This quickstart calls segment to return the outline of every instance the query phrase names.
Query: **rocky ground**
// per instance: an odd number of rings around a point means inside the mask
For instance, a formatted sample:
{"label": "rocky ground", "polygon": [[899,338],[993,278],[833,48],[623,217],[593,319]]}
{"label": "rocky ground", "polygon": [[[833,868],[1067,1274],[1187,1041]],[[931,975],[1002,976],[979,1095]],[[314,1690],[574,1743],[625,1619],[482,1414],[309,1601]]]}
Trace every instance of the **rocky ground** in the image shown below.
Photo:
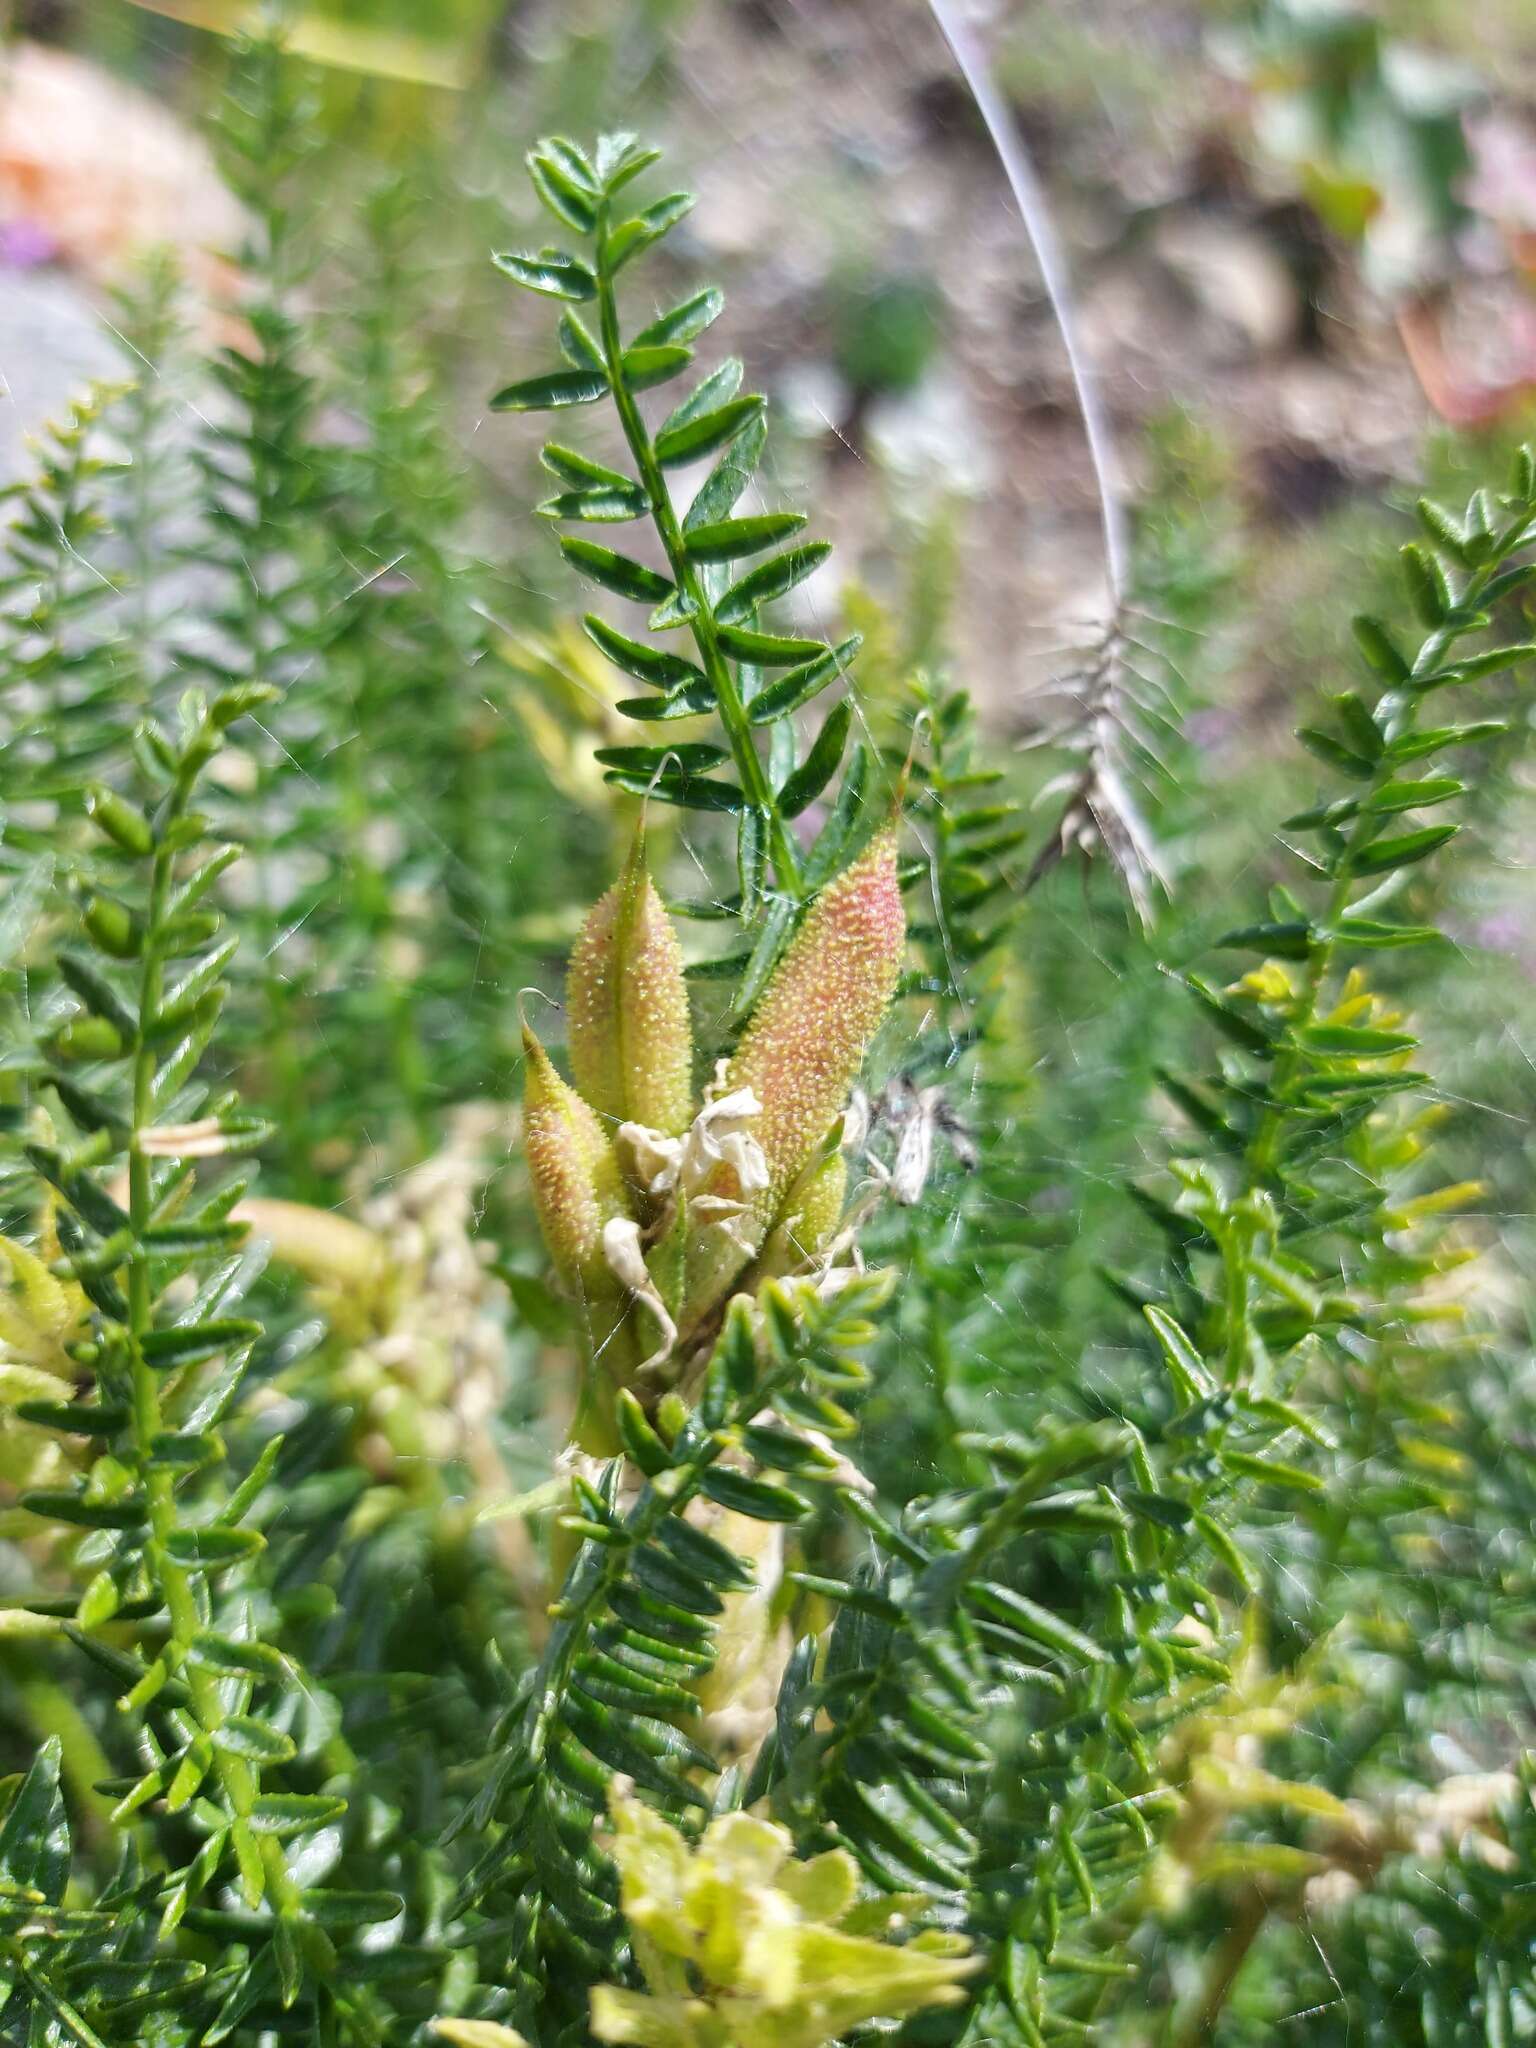
{"label": "rocky ground", "polygon": [[[890,530],[894,500],[928,518],[946,501],[959,527],[959,646],[967,678],[999,705],[1018,706],[1057,662],[1061,641],[1101,608],[1104,570],[1098,505],[1062,344],[1021,221],[974,106],[923,0],[757,0],[696,9],[675,40],[671,127],[704,198],[690,225],[692,261],[725,274],[733,295],[728,334],[780,398],[826,472],[847,559],[877,560],[876,534]],[[1417,476],[1432,410],[1398,340],[1391,296],[1366,283],[1351,248],[1329,235],[1252,142],[1249,88],[1224,67],[1207,8],[1142,0],[1096,0],[1072,9],[1002,2],[970,9],[1007,88],[1072,263],[1082,336],[1114,421],[1119,490],[1133,501],[1147,484],[1147,430],[1186,408],[1211,435],[1249,520],[1282,537],[1356,496]],[[1506,279],[1480,279],[1461,317],[1475,337],[1497,335],[1510,320]]]}
{"label": "rocky ground", "polygon": [[[1012,722],[1082,621],[1099,615],[1104,584],[1100,514],[1059,332],[989,139],[924,0],[716,0],[670,9],[670,42],[659,64],[653,47],[665,0],[621,8],[612,0],[521,0],[503,32],[511,135],[570,99],[600,43],[609,67],[586,97],[660,127],[702,202],[676,246],[686,268],[720,275],[733,294],[722,337],[746,356],[799,434],[777,456],[785,482],[809,484],[844,544],[840,558],[896,592],[912,558],[890,535],[954,528],[956,652],[967,679]],[[1113,418],[1117,488],[1131,501],[1147,488],[1150,446],[1182,409],[1196,418],[1249,521],[1278,547],[1337,506],[1419,475],[1430,409],[1394,326],[1392,297],[1367,280],[1353,248],[1323,230],[1286,169],[1255,144],[1252,88],[1225,57],[1213,10],[1192,0],[970,0],[969,18],[993,54],[1071,262],[1082,336]],[[31,157],[90,193],[94,236],[9,265],[0,299],[0,466],[13,473],[23,435],[88,375],[118,373],[118,358],[93,325],[104,279],[123,241],[150,233],[162,190],[195,192],[187,223],[209,221],[207,160],[149,103],[110,99],[111,118],[27,121],[24,64],[0,110],[0,213],[23,221],[38,202]],[[1528,313],[1496,260],[1462,283],[1459,333],[1492,356]],[[1512,101],[1531,84],[1517,9],[1487,25]],[[89,175],[102,129],[119,138],[128,127],[145,138],[108,173]],[[102,193],[124,196],[124,235],[99,222]],[[837,593],[811,586],[806,601],[825,607]],[[1416,8],[1429,31],[1455,28]]]}

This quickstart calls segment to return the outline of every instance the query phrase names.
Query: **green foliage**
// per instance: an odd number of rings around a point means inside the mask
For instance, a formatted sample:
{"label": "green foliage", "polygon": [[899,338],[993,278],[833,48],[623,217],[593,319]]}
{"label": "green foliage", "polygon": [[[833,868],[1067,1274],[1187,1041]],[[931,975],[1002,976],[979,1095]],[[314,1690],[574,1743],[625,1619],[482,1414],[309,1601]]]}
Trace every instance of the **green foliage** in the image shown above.
{"label": "green foliage", "polygon": [[[320,322],[309,215],[324,175],[303,75],[262,43],[242,54],[220,119],[227,175],[247,206],[241,333],[203,362],[161,266],[130,299],[131,347],[218,398],[195,447],[198,572],[185,583],[172,415],[156,382],[77,408],[19,492],[0,587],[6,665],[0,1341],[0,1739],[0,2036],[40,2048],[650,2042],[1260,2043],[1305,2008],[1319,2038],[1504,2042],[1527,2026],[1528,1718],[1531,1388],[1462,1326],[1451,1215],[1479,1190],[1432,1174],[1436,1061],[1404,1019],[1416,961],[1441,959],[1432,876],[1513,717],[1488,692],[1528,662],[1536,465],[1455,513],[1427,503],[1403,564],[1416,641],[1392,618],[1356,622],[1356,683],[1297,713],[1326,782],[1281,828],[1286,877],[1212,948],[1097,875],[1070,921],[1045,883],[1020,785],[962,691],[905,670],[873,605],[860,696],[841,690],[860,639],[801,635],[794,610],[828,556],[801,516],[752,501],[767,412],[730,360],[664,409],[724,301],[697,288],[626,333],[618,285],[692,203],[639,189],[656,156],[627,138],[539,144],[528,169],[561,243],[497,259],[506,277],[558,306],[560,362],[501,391],[507,411],[612,407],[622,452],[543,449],[565,559],[633,615],[592,612],[574,657],[471,542],[485,509],[451,450],[431,322],[433,213],[407,178],[370,197],[347,248],[356,306]],[[909,946],[898,1010],[844,1114],[782,1139],[793,1185],[672,1356],[637,1363],[637,1318],[685,1300],[682,1148],[698,1133],[678,947],[638,857],[579,942],[570,1039],[598,1119],[545,1060],[534,1076],[557,1126],[559,1289],[546,1283],[520,1180],[440,1135],[442,1106],[505,1088],[516,980],[564,954],[636,797],[660,876],[680,818],[696,893],[673,907],[723,940],[688,976],[708,1050],[742,1058],[895,800]],[[1100,801],[1082,735],[1115,718],[1172,846],[1215,804],[1174,673],[1222,602],[1210,538],[1166,491],[1142,524],[1137,587],[1164,619],[1144,645],[1123,630],[1064,736],[1080,801]],[[882,934],[760,1083],[771,1107],[831,1063],[838,1096],[889,989],[900,926],[886,832]],[[609,1313],[601,1458],[567,1397],[579,1328]],[[591,1046],[616,985],[646,1098],[686,1101],[662,1133]],[[347,1214],[333,1152],[369,1143],[400,1184]],[[623,1175],[606,1121],[677,1148],[670,1184]],[[730,1110],[742,1195],[761,1101]],[[556,827],[582,815],[601,851],[553,858]],[[1108,1022],[1087,1015],[1107,981],[1129,992]],[[1104,963],[1086,999],[1072,977],[1091,944]],[[825,1229],[790,1229],[830,1187]]]}
{"label": "green foliage", "polygon": [[[60,1616],[62,1630],[109,1674],[137,1739],[137,1766],[108,1787],[119,1828],[153,1803],[165,1818],[164,1871],[152,1890],[162,1941],[185,1922],[242,1934],[244,1961],[208,1980],[202,1967],[171,1968],[162,1995],[153,1965],[103,1974],[106,2000],[126,1976],[130,2006],[149,1995],[183,2014],[187,2039],[221,2040],[263,1999],[294,2005],[312,1968],[331,1965],[330,1894],[297,1881],[281,1844],[333,1823],[346,1804],[328,1792],[293,1790],[289,1768],[324,1752],[323,1705],[288,1657],[262,1635],[247,1575],[264,1547],[260,1505],[271,1457],[234,1486],[223,1482],[223,1429],[262,1327],[241,1312],[261,1265],[231,1214],[245,1183],[196,1185],[196,1161],[240,1157],[261,1144],[266,1127],[194,1077],[224,1001],[223,973],[233,950],[207,900],[234,849],[212,844],[193,798],[229,727],[271,698],[261,687],[237,686],[210,701],[188,693],[174,734],[147,720],[138,733],[139,787],[130,797],[101,786],[87,796],[94,837],[71,865],[78,909],[56,957],[62,988],[43,1025],[22,1157],[55,1216],[58,1278],[73,1284],[77,1318],[35,1365],[69,1363],[73,1399],[20,1404],[18,1417],[78,1441],[70,1484],[22,1492],[19,1506],[69,1536],[79,1594],[29,1611]],[[24,1972],[13,1998],[56,2011],[53,1977]],[[91,1967],[65,1976],[91,2008],[98,1994]],[[29,1780],[17,1799],[56,1800],[56,1780]],[[196,1848],[175,1843],[176,1816],[196,1814]],[[59,1882],[40,1887],[53,1905],[60,1901],[66,1838],[58,1843]],[[238,1886],[238,1910],[216,1904],[224,1880]]]}
{"label": "green foliage", "polygon": [[[810,1509],[785,1478],[826,1482],[839,1468],[804,1431],[853,1430],[837,1397],[864,1384],[857,1353],[873,1334],[866,1316],[886,1290],[865,1280],[822,1303],[810,1285],[763,1291],[760,1320],[738,1299],[715,1351],[693,1414],[664,1416],[654,1428],[632,1397],[620,1399],[620,1427],[640,1490],[624,1500],[624,1460],[612,1461],[590,1481],[578,1474],[565,1528],[582,1543],[554,1609],[550,1640],[504,1723],[493,1767],[465,1821],[480,1830],[502,1823],[470,1879],[470,1893],[492,1909],[491,1932],[504,1942],[508,1921],[518,2023],[541,2029],[568,2006],[563,1986],[571,1985],[578,2019],[595,1969],[601,1972],[615,1932],[616,1880],[592,1837],[614,1773],[623,1773],[680,1820],[711,1806],[694,1773],[714,1773],[714,1759],[689,1732],[701,1709],[696,1683],[710,1671],[728,1596],[751,1586],[751,1573],[719,1538],[684,1519],[695,1499],[758,1522],[798,1522]],[[739,1462],[766,1449],[773,1455],[772,1480],[748,1476]]]}
{"label": "green foliage", "polygon": [[[1534,573],[1523,557],[1536,527],[1536,476],[1522,451],[1506,494],[1476,493],[1463,514],[1421,501],[1423,540],[1403,548],[1407,592],[1425,633],[1415,648],[1374,617],[1354,622],[1366,693],[1335,696],[1332,720],[1301,735],[1346,780],[1345,793],[1293,817],[1316,903],[1277,887],[1264,923],[1228,934],[1225,945],[1270,957],[1227,990],[1188,976],[1198,1004],[1225,1043],[1214,1070],[1167,1081],[1176,1104],[1199,1132],[1207,1156],[1174,1164],[1180,1192],[1159,1214],[1169,1235],[1174,1301],[1224,1383],[1305,1405],[1296,1422],[1327,1445],[1348,1478],[1299,1496],[1286,1540],[1251,1508],[1244,1558],[1289,1666],[1306,1671],[1325,1701],[1285,1745],[1294,1775],[1384,1813],[1365,1891],[1338,1912],[1339,1934],[1359,1958],[1344,1981],[1348,2024],[1417,2025],[1427,2040],[1495,2039],[1507,1997],[1495,1958],[1453,1960],[1462,1905],[1402,1882],[1391,1799],[1418,1801],[1432,1840],[1436,1813],[1466,1793],[1424,1790],[1425,1750],[1475,1671],[1482,1717],[1524,1710],[1514,1697],[1492,1709],[1511,1614],[1500,1595],[1432,1583],[1406,1601],[1431,1555],[1456,1572],[1463,1518],[1507,1528],[1506,1486],[1524,1492],[1523,1460],[1503,1475],[1486,1433],[1492,1407],[1511,1427],[1524,1397],[1479,1371],[1469,1400],[1452,1395],[1480,1351],[1445,1277],[1468,1255],[1445,1231],[1445,1219],[1480,1195],[1476,1184],[1438,1185],[1425,1174],[1428,1142],[1441,1113],[1411,1062],[1419,1044],[1390,1000],[1372,992],[1357,958],[1436,946],[1435,928],[1401,909],[1426,861],[1460,829],[1440,812],[1467,792],[1450,767],[1505,729],[1460,699],[1532,658],[1525,640],[1505,637]],[[1266,1905],[1243,1937],[1258,1947],[1253,1979],[1287,1965],[1287,1923],[1316,1864],[1265,1885]],[[1469,1855],[1504,1865],[1499,1803],[1509,1802],[1518,1839],[1525,1813],[1512,1778],[1469,1806],[1490,1831]],[[1265,1869],[1266,1843],[1236,1851],[1228,1886]],[[1396,1974],[1407,1941],[1431,1960],[1419,1980]]]}
{"label": "green foliage", "polygon": [[118,590],[96,562],[106,528],[107,492],[120,467],[103,448],[103,418],[122,394],[104,386],[76,403],[65,421],[47,430],[36,447],[37,469],[31,481],[12,487],[5,574],[0,580],[0,600],[11,713],[5,735],[7,801],[13,805],[31,798],[52,806],[125,745],[137,696],[128,650],[119,636],[101,627],[114,611]]}
{"label": "green foliage", "polygon": [[940,307],[934,287],[924,278],[898,275],[880,279],[852,292],[841,312],[837,362],[857,392],[904,391],[917,384],[936,353],[942,332]]}
{"label": "green foliage", "polygon": [[1471,159],[1461,114],[1477,93],[1474,78],[1443,61],[1433,78],[1392,35],[1390,22],[1343,0],[1312,6],[1292,0],[1262,0],[1246,30],[1229,38],[1228,56],[1256,85],[1259,140],[1279,161],[1332,231],[1361,239],[1367,273],[1377,287],[1395,293],[1421,288],[1441,270],[1451,238],[1466,220],[1465,182]]}
{"label": "green foliage", "polygon": [[[630,214],[631,186],[659,155],[622,136],[606,140],[595,160],[563,138],[548,139],[529,155],[529,175],[546,210],[590,247],[590,261],[555,249],[497,257],[498,267],[518,285],[571,307],[559,320],[560,349],[570,367],[508,384],[492,398],[494,408],[522,412],[568,409],[612,398],[635,475],[610,468],[552,441],[541,458],[562,489],[539,510],[558,523],[609,525],[650,518],[667,565],[666,575],[605,544],[571,534],[560,541],[567,561],[601,588],[650,609],[644,641],[589,613],[586,631],[607,659],[655,694],[622,700],[618,710],[644,725],[717,717],[725,746],[702,748],[690,739],[608,750],[605,780],[650,801],[735,818],[738,891],[734,906],[752,943],[742,957],[742,1010],[750,1006],[787,940],[797,908],[844,863],[857,834],[868,763],[857,747],[841,780],[843,798],[807,851],[789,828],[839,774],[851,724],[846,706],[833,707],[801,760],[793,716],[847,672],[859,648],[857,635],[838,642],[767,629],[762,614],[819,570],[830,544],[792,540],[805,521],[790,512],[735,516],[763,456],[767,400],[741,391],[744,365],[729,358],[707,374],[651,429],[639,394],[681,377],[725,303],[719,290],[696,291],[624,340],[616,285],[619,271],[662,240],[693,207],[692,194],[674,192]],[[715,464],[683,513],[674,506],[666,471],[708,457]],[[680,655],[659,640],[686,631],[694,656]],[[583,324],[580,306],[591,306],[596,333]],[[735,782],[712,771],[730,762]]]}

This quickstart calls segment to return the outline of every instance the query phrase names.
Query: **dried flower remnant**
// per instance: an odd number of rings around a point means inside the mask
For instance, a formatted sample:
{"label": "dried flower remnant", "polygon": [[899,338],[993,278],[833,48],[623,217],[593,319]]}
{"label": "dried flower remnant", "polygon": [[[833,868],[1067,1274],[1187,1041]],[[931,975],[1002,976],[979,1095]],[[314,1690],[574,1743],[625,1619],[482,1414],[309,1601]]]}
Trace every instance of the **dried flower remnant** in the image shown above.
{"label": "dried flower remnant", "polygon": [[[749,1199],[769,1186],[769,1168],[755,1129],[764,1107],[750,1088],[731,1088],[727,1062],[722,1061],[686,1136],[675,1140],[640,1124],[628,1123],[620,1127],[618,1139],[647,1193],[686,1205],[691,1220],[719,1229],[749,1256],[756,1244],[741,1234],[740,1219],[749,1213]],[[736,1191],[731,1195],[708,1191],[718,1172]]]}
{"label": "dried flower remnant", "polygon": [[663,1364],[670,1356],[678,1332],[668,1306],[646,1264],[639,1224],[633,1218],[617,1216],[605,1223],[602,1236],[603,1254],[610,1273],[629,1293],[634,1303],[648,1311],[657,1325],[658,1343],[651,1356],[641,1362],[638,1371],[643,1375]]}

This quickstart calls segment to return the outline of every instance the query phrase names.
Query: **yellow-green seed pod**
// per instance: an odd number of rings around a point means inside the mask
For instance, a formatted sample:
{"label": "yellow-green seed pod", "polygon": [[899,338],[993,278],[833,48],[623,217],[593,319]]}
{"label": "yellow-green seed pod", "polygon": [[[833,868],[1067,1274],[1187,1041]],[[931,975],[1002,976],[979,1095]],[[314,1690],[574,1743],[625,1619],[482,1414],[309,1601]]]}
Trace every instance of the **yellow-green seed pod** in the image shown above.
{"label": "yellow-green seed pod", "polygon": [[757,1278],[781,1277],[801,1270],[831,1242],[841,1221],[847,1192],[847,1164],[841,1152],[835,1150],[812,1164],[785,1197],[779,1217],[775,1220],[754,1273]]}
{"label": "yellow-green seed pod", "polygon": [[627,1213],[621,1176],[613,1150],[595,1111],[559,1074],[535,1035],[525,1028],[524,1142],[538,1217],[548,1249],[562,1277],[572,1284],[609,1283],[601,1243],[603,1227],[611,1218]]}
{"label": "yellow-green seed pod", "polygon": [[629,1214],[622,1174],[603,1126],[594,1110],[559,1074],[536,1037],[525,1028],[524,1142],[541,1230],[558,1273],[579,1303],[584,1331],[583,1377],[572,1434],[581,1448],[596,1456],[612,1456],[620,1446],[611,1409],[616,1389],[630,1382],[641,1354],[630,1293],[613,1271],[603,1245],[604,1226]]}
{"label": "yellow-green seed pod", "polygon": [[582,1095],[600,1115],[641,1124],[674,1136],[687,1128],[692,1112],[692,1033],[680,945],[645,865],[643,835],[638,833],[622,873],[589,914],[571,959],[568,982],[569,1042],[573,1074]]}

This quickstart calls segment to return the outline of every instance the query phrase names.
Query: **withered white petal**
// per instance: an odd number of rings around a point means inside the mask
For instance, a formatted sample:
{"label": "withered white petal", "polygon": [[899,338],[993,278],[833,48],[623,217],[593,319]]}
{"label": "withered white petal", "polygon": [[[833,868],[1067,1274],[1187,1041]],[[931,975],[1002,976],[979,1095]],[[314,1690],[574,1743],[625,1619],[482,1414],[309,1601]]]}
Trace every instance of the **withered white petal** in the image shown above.
{"label": "withered white petal", "polygon": [[867,1145],[871,1132],[872,1113],[870,1099],[863,1087],[854,1086],[843,1114],[840,1142],[843,1150],[856,1155]]}
{"label": "withered white petal", "polygon": [[677,1185],[685,1143],[683,1139],[666,1135],[645,1125],[633,1122],[624,1122],[619,1125],[615,1138],[632,1167],[635,1177],[653,1196],[668,1193]]}
{"label": "withered white petal", "polygon": [[634,1220],[626,1217],[615,1217],[605,1224],[602,1234],[603,1253],[610,1270],[655,1319],[661,1332],[660,1347],[639,1367],[642,1372],[654,1369],[670,1357],[677,1334],[676,1326],[645,1264],[640,1242],[640,1227]]}

